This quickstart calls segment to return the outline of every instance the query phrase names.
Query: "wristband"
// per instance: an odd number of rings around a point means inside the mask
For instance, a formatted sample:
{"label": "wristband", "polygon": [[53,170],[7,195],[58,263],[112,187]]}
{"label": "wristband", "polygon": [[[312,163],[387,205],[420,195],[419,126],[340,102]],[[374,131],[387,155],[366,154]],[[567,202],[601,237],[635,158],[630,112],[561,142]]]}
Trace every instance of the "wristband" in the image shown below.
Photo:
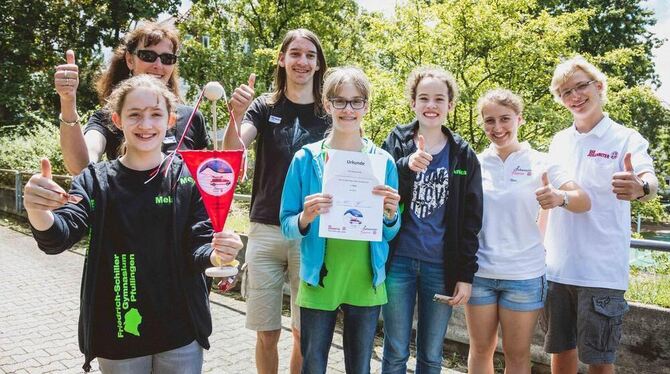
{"label": "wristband", "polygon": [[563,201],[561,205],[558,207],[567,208],[569,203],[569,199],[567,191],[562,191],[563,195]]}
{"label": "wristband", "polygon": [[77,115],[77,119],[73,122],[68,122],[63,120],[62,117],[62,113],[60,113],[58,117],[61,126],[63,125],[67,125],[71,127],[73,127],[76,125],[80,126],[81,124],[81,119],[79,115]]}

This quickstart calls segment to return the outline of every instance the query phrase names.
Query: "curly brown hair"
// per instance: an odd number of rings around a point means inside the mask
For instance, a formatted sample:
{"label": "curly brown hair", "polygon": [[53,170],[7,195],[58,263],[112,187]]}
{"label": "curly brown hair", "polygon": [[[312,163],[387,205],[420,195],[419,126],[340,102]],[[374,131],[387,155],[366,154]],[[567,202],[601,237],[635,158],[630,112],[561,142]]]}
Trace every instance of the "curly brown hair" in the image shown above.
{"label": "curly brown hair", "polygon": [[[139,45],[148,46],[152,46],[159,43],[166,38],[173,44],[173,53],[177,55],[180,45],[178,32],[173,25],[166,23],[144,22],[132,31],[126,34],[120,44],[114,51],[109,66],[100,76],[96,83],[96,87],[100,101],[104,104],[107,98],[119,83],[129,78],[132,74],[126,63],[126,53],[134,53]],[[172,74],[167,83],[167,87],[171,90],[178,99],[180,98],[179,87],[178,65],[175,65]]]}

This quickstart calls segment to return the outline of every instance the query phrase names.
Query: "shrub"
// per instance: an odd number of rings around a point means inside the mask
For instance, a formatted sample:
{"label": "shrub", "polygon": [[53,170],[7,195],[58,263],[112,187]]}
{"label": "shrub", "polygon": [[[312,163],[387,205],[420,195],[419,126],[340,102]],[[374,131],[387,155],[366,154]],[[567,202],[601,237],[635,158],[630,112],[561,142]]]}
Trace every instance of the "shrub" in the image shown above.
{"label": "shrub", "polygon": [[67,174],[64,164],[59,142],[59,129],[55,126],[37,126],[27,131],[26,135],[11,135],[0,138],[0,168],[31,172],[38,171],[40,167],[40,159],[44,157],[48,158],[51,162],[53,174]]}

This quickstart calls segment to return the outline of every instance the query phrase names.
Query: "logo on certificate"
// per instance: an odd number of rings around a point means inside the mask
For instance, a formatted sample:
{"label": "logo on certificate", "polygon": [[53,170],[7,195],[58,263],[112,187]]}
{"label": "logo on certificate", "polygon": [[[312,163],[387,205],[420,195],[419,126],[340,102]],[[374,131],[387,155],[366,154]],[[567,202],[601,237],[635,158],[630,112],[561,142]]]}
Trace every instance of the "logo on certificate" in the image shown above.
{"label": "logo on certificate", "polygon": [[345,226],[351,229],[356,229],[362,224],[363,220],[363,214],[359,210],[351,208],[346,211],[343,216]]}

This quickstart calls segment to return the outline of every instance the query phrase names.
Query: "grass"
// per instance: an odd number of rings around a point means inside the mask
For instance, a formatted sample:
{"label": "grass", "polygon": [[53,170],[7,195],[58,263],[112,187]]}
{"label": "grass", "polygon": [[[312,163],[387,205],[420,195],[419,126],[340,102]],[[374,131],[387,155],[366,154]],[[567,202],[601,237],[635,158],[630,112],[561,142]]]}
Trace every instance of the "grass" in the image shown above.
{"label": "grass", "polygon": [[625,296],[630,300],[642,303],[656,305],[670,309],[670,253],[654,251],[651,255],[654,261],[654,265],[649,267],[631,267],[630,276],[629,288]]}
{"label": "grass", "polygon": [[670,308],[670,275],[666,275],[645,273],[642,273],[630,278],[629,288],[626,294],[627,298],[630,300],[646,304],[652,304],[667,308]]}
{"label": "grass", "polygon": [[249,231],[249,202],[233,201],[226,223],[225,228],[230,229],[240,234],[247,234]]}

